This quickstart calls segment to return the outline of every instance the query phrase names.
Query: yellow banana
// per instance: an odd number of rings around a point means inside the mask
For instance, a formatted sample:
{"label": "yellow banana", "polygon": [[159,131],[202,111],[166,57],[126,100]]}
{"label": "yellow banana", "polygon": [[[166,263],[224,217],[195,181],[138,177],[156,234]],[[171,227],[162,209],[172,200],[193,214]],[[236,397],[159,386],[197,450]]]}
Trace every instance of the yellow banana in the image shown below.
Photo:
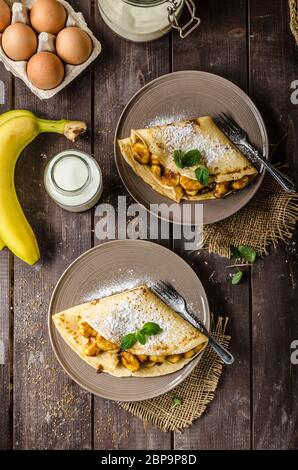
{"label": "yellow banana", "polygon": [[[9,120],[12,116],[16,117],[19,115],[23,115],[26,113],[30,115],[31,114],[30,111],[18,110],[13,110],[4,113],[1,115],[0,116],[0,126],[5,122]],[[5,243],[1,240],[0,241],[0,251],[5,247]]]}
{"label": "yellow banana", "polygon": [[38,245],[34,234],[23,212],[18,200],[14,184],[14,176],[15,166],[18,158],[24,148],[41,133],[48,132],[63,134],[70,140],[73,141],[87,130],[85,123],[78,121],[69,121],[65,120],[57,121],[46,120],[37,118],[31,111],[19,110],[6,112],[0,116],[0,141],[1,145],[0,150],[0,249],[6,246],[17,256],[28,264],[33,265],[39,260],[40,256]]}

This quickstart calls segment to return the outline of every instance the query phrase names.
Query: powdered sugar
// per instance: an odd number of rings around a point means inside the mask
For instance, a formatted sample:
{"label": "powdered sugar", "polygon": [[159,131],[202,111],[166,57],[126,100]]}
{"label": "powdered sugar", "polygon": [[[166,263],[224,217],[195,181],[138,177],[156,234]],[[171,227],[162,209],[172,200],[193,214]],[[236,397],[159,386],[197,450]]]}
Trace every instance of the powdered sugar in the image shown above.
{"label": "powdered sugar", "polygon": [[162,139],[166,146],[168,154],[172,156],[175,150],[179,149],[185,152],[194,149],[198,149],[201,153],[205,162],[208,167],[212,166],[213,167],[217,165],[223,154],[227,151],[231,151],[232,147],[226,145],[220,142],[210,138],[210,136],[195,131],[194,124],[190,123],[184,126],[176,126],[170,125],[160,131],[162,135]]}
{"label": "powdered sugar", "polygon": [[[157,349],[162,354],[167,352],[161,348],[171,348],[178,353],[187,351],[188,346],[183,343],[183,339],[189,334],[189,324],[180,322],[177,315],[173,313],[173,317],[169,321],[169,316],[165,312],[165,307],[158,302],[151,291],[147,292],[141,286],[150,287],[156,280],[154,275],[140,273],[139,267],[120,267],[106,271],[104,280],[99,283],[95,279],[94,284],[89,285],[89,291],[80,302],[85,303],[98,299],[104,299],[95,307],[98,314],[94,315],[94,309],[87,309],[84,313],[85,319],[93,328],[101,333],[107,339],[118,344],[125,335],[141,329],[146,322],[155,322],[164,330],[156,336],[148,336],[145,347],[141,349],[143,354],[156,354]],[[166,279],[171,283],[176,284],[176,277],[174,273],[172,277]],[[109,297],[106,304],[105,297]],[[137,344],[138,349],[142,346]]]}
{"label": "powdered sugar", "polygon": [[[148,354],[153,354],[155,350],[154,346],[158,345],[161,350],[163,344],[165,348],[170,346],[179,347],[179,341],[183,342],[183,338],[189,333],[190,327],[187,323],[183,324],[174,315],[169,325],[169,319],[166,311],[167,307],[155,302],[155,295],[141,287],[128,292],[124,292],[121,296],[115,296],[110,299],[108,305],[109,315],[99,315],[95,318],[89,318],[90,325],[101,333],[107,339],[119,344],[122,338],[128,334],[133,333],[141,329],[147,321],[156,323],[164,330],[157,335],[147,337],[146,346],[141,348]],[[104,311],[105,307],[104,301],[100,308]],[[86,319],[88,322],[88,313],[86,313]]]}
{"label": "powdered sugar", "polygon": [[145,303],[141,297],[140,290],[138,289],[126,294],[125,298],[115,305],[109,316],[100,324],[102,333],[111,337],[114,341],[119,342],[121,338],[129,333],[132,333],[142,328],[146,322],[151,321],[157,323],[164,331],[159,334],[158,340],[166,340],[166,334],[167,328],[164,319],[154,307],[152,304]]}
{"label": "powdered sugar", "polygon": [[133,289],[143,283],[135,279],[127,279],[129,280],[120,282],[115,280],[111,280],[106,286],[101,286],[101,288],[91,293],[84,297],[83,301],[86,302],[103,298],[122,292],[128,290]]}
{"label": "powdered sugar", "polygon": [[146,127],[149,128],[157,126],[162,126],[167,125],[172,123],[177,122],[184,120],[185,120],[186,113],[181,113],[177,114],[169,116],[156,116],[153,120],[148,123]]}

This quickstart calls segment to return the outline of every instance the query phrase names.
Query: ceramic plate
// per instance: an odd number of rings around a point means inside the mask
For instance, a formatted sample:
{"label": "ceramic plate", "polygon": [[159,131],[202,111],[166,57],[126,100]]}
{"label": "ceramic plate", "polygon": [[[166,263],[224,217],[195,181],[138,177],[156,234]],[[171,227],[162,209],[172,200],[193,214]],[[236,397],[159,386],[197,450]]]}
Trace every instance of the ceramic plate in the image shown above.
{"label": "ceramic plate", "polygon": [[59,280],[52,296],[49,308],[49,331],[52,347],[61,365],[71,378],[81,386],[94,394],[108,399],[120,401],[137,401],[151,398],[162,394],[174,388],[188,376],[199,361],[202,355],[200,355],[182,369],[172,374],[159,377],[147,378],[116,378],[105,373],[99,374],[76,354],[64,341],[54,326],[52,320],[52,315],[60,311],[96,298],[102,297],[155,280],[161,279],[172,284],[186,299],[190,308],[205,324],[209,331],[210,323],[210,316],[207,298],[202,285],[197,276],[187,263],[170,250],[152,242],[126,240],[108,242],[94,248],[82,255],[70,265]]}
{"label": "ceramic plate", "polygon": [[[173,201],[157,193],[136,175],[122,157],[117,144],[117,140],[130,136],[131,129],[137,129],[151,126],[161,121],[168,122],[209,115],[215,118],[219,113],[224,112],[231,116],[238,124],[246,130],[250,141],[255,146],[268,158],[268,139],[266,129],[261,116],[255,105],[247,95],[233,83],[217,75],[198,71],[183,71],[165,75],[151,82],[140,90],[130,101],[121,115],[116,131],[115,140],[115,155],[118,171],[126,188],[135,200],[150,211],[150,204],[163,204],[172,205]],[[251,185],[239,192],[219,200],[201,201],[194,202],[185,201],[180,204],[191,204],[192,212],[189,218],[184,219],[184,224],[194,224],[194,204],[203,204],[204,218],[204,224],[214,223],[230,216],[242,208],[251,199],[258,189],[264,177],[263,171]],[[180,223],[174,214],[169,216],[172,222]],[[169,218],[165,211],[164,219]]]}

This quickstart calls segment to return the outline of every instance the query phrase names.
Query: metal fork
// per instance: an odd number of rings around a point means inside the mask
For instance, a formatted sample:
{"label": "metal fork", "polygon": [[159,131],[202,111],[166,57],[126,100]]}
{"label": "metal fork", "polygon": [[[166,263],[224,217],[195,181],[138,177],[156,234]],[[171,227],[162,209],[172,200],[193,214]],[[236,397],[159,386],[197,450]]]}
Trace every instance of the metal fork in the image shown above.
{"label": "metal fork", "polygon": [[228,351],[221,345],[211,336],[206,328],[203,323],[199,320],[193,317],[188,310],[186,302],[184,298],[175,290],[170,286],[162,281],[160,281],[150,285],[150,289],[163,301],[169,306],[183,317],[187,321],[200,331],[206,336],[208,337],[210,345],[226,364],[231,364],[234,362],[234,358],[232,354]]}
{"label": "metal fork", "polygon": [[269,162],[264,159],[258,150],[251,145],[248,141],[246,132],[241,128],[229,117],[224,113],[223,113],[215,118],[215,121],[218,126],[229,138],[235,145],[239,147],[244,147],[247,151],[248,155],[254,163],[256,161],[265,167],[268,171],[276,180],[283,188],[286,192],[292,193],[296,192],[295,184],[293,182],[289,177],[285,175]]}

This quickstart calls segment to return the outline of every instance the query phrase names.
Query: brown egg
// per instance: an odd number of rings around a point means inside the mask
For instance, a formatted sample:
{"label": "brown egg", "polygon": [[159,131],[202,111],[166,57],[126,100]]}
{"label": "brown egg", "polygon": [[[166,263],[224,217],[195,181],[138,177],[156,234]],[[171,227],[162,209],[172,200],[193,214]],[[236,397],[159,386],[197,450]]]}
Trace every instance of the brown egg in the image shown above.
{"label": "brown egg", "polygon": [[30,82],[38,88],[45,90],[56,88],[64,79],[64,66],[62,62],[54,53],[48,52],[40,52],[32,56],[27,65],[27,74]]}
{"label": "brown egg", "polygon": [[56,51],[59,57],[65,62],[72,65],[78,65],[84,62],[88,59],[92,52],[93,45],[90,37],[85,31],[78,27],[69,27],[60,31],[56,39]]}
{"label": "brown egg", "polygon": [[14,23],[6,28],[3,34],[2,39],[2,46],[5,53],[9,58],[15,61],[19,61],[28,60],[36,51],[38,42],[37,41],[37,37],[35,33],[31,27],[22,23]]}
{"label": "brown egg", "polygon": [[67,17],[66,11],[64,7],[61,3],[56,0],[37,0],[33,5],[30,12],[30,19],[32,27],[39,33],[44,32],[52,33],[56,35],[65,25]]}
{"label": "brown egg", "polygon": [[9,7],[5,1],[4,0],[0,0],[0,32],[3,32],[9,25],[11,21],[11,12]]}

